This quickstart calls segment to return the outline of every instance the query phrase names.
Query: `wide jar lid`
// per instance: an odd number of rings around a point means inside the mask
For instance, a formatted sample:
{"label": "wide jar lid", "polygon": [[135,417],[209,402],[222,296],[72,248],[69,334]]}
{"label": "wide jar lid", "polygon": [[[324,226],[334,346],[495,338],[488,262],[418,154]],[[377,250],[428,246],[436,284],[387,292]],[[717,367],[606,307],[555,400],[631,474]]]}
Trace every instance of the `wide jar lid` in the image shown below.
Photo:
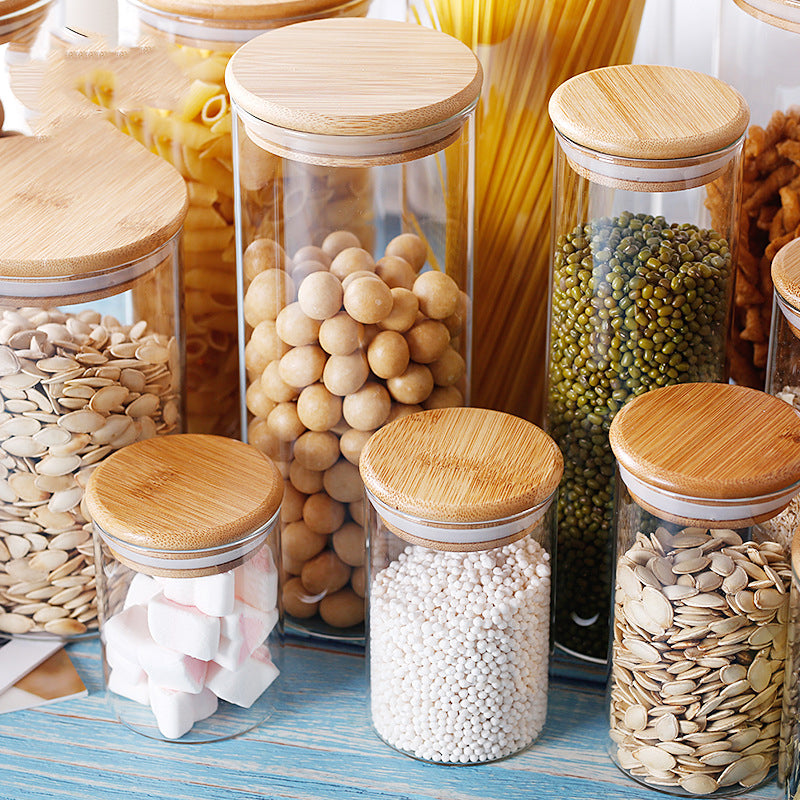
{"label": "wide jar lid", "polygon": [[26,44],[33,39],[47,11],[53,0],[0,0],[0,44],[14,42]]}
{"label": "wide jar lid", "polygon": [[800,3],[795,0],[733,0],[743,10],[759,20],[766,22],[776,27],[795,32],[800,32]]}
{"label": "wide jar lid", "polygon": [[275,464],[254,447],[230,438],[203,434],[181,434],[156,437],[135,443],[108,456],[93,473],[87,486],[85,497],[94,524],[115,540],[141,550],[191,553],[228,546],[259,530],[275,517],[282,499],[283,481]]}
{"label": "wide jar lid", "polygon": [[294,0],[229,0],[225,3],[218,0],[128,0],[137,6],[214,23],[222,22],[291,20],[335,11],[341,7],[352,5],[356,2],[363,4],[363,0]]}
{"label": "wide jar lid", "polygon": [[621,409],[611,424],[609,438],[622,478],[636,499],[678,518],[734,522],[769,518],[785,507],[800,487],[800,416],[784,401],[760,391],[739,385],[703,383],[687,383],[653,390],[632,400]]}
{"label": "wide jar lid", "polygon": [[245,44],[232,56],[226,71],[226,85],[251,137],[271,151],[299,158],[323,155],[372,157],[415,150],[437,151],[450,142],[479,98],[482,79],[481,63],[467,46],[450,36],[419,25],[379,19],[333,18],[305,22],[268,31]]}
{"label": "wide jar lid", "polygon": [[772,281],[777,294],[780,307],[789,320],[795,327],[800,328],[800,238],[793,240],[782,247],[772,260],[771,271]]}
{"label": "wide jar lid", "polygon": [[[550,502],[563,472],[563,458],[554,441],[538,427],[529,422],[503,412],[472,408],[446,408],[409,415],[381,428],[368,440],[360,459],[360,472],[370,498],[384,517],[394,512],[434,525],[419,539],[479,543],[499,538],[491,528],[508,526],[510,520],[533,510],[544,511]],[[533,524],[533,520],[523,519],[519,533]],[[402,529],[408,531],[407,520],[396,523]],[[436,530],[435,523],[443,523],[441,530]],[[464,526],[447,530],[447,525]],[[478,530],[469,531],[470,524]]]}

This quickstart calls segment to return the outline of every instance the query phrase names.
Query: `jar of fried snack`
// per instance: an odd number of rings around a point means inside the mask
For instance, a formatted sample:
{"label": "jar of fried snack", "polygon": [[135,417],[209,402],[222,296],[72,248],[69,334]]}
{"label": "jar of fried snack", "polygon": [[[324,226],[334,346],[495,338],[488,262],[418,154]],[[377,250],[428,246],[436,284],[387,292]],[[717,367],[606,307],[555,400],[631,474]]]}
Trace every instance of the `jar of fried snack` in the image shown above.
{"label": "jar of fried snack", "polygon": [[92,472],[111,453],[134,442],[180,430],[182,419],[182,341],[179,293],[180,238],[186,209],[186,186],[175,170],[103,121],[63,125],[46,137],[15,136],[0,139],[2,244],[0,248],[0,634],[75,637],[96,633],[97,613],[94,553],[83,491]]}
{"label": "jar of fried snack", "polygon": [[541,733],[546,718],[550,643],[551,543],[555,519],[553,503],[563,468],[563,459],[553,440],[534,424],[502,412],[473,408],[443,408],[410,415],[383,427],[366,444],[359,464],[369,502],[368,638],[369,692],[373,727],[387,745],[422,761],[451,764],[473,764],[499,760],[528,747]]}
{"label": "jar of fried snack", "polygon": [[278,603],[278,529],[283,480],[274,464],[256,448],[225,436],[186,434],[140,441],[107,457],[92,475],[85,493],[93,524],[98,565],[98,589],[107,697],[117,720],[151,738],[194,743],[227,739],[262,723],[275,710],[275,681],[282,668],[282,633]]}
{"label": "jar of fried snack", "polygon": [[[710,76],[674,67],[636,65],[604,68],[580,75],[559,86],[550,101],[550,114],[556,133],[548,382],[546,427],[565,455],[565,473],[559,497],[555,639],[561,653],[604,663],[607,654],[615,459],[607,439],[613,415],[629,400],[656,387],[692,381],[719,381],[725,379],[726,339],[733,287],[732,243],[738,204],[736,185],[748,112],[745,101],[733,88]],[[713,225],[709,206],[719,210]]]}
{"label": "jar of fried snack", "polygon": [[800,145],[797,132],[800,124],[800,77],[793,67],[800,57],[800,4],[795,0],[724,0],[720,5],[720,42],[716,74],[743,94],[751,108],[751,125],[745,140],[743,169],[742,202],[739,218],[735,302],[730,337],[729,357],[731,377],[739,383],[763,390],[765,382],[772,309],[771,261],[782,246],[800,235],[800,165]]}
{"label": "jar of fried snack", "polygon": [[731,796],[758,786],[778,771],[779,781],[785,777],[787,728],[781,721],[797,717],[797,695],[792,654],[797,604],[788,552],[777,542],[753,540],[754,527],[780,512],[800,489],[800,418],[787,404],[763,392],[739,385],[698,383],[661,388],[632,400],[614,419],[609,433],[619,475],[616,509],[616,561],[610,682],[608,692],[610,729],[609,753],[618,767],[635,780],[652,788],[687,796]]}
{"label": "jar of fried snack", "polygon": [[[288,624],[295,630],[362,640],[364,580],[363,486],[356,466],[363,446],[374,431],[399,416],[426,409],[466,404],[470,340],[471,204],[473,111],[481,88],[481,67],[469,49],[449,36],[403,22],[365,19],[337,19],[302,23],[264,34],[238,50],[227,68],[227,83],[236,116],[237,232],[240,249],[243,423],[250,441],[276,460],[286,479],[282,563],[289,577],[282,593]],[[369,198],[368,208],[353,218],[350,202],[340,202],[333,186],[346,187],[349,198]],[[319,52],[348,52],[333,73]]]}

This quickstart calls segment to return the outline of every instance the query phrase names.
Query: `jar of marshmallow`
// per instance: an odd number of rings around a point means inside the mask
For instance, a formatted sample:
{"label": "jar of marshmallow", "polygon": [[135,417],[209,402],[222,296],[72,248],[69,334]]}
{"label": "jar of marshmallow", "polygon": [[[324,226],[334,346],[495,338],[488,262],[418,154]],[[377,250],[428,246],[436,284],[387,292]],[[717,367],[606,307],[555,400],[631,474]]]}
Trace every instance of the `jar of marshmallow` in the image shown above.
{"label": "jar of marshmallow", "polygon": [[85,493],[94,528],[98,597],[107,697],[118,720],[150,738],[198,743],[225,739],[247,731],[267,719],[274,707],[274,683],[281,669],[282,621],[277,602],[279,575],[278,519],[283,487],[282,478],[272,461],[252,446],[225,437],[189,434],[140,441],[111,455],[93,473]]}
{"label": "jar of marshmallow", "polygon": [[369,439],[360,458],[360,471],[370,500],[367,637],[372,722],[380,738],[404,754],[426,761],[453,764],[480,763],[505,758],[531,745],[543,728],[547,710],[551,567],[550,548],[554,521],[553,502],[563,470],[563,457],[552,439],[533,424],[505,413],[473,408],[444,408],[408,415],[383,427]]}

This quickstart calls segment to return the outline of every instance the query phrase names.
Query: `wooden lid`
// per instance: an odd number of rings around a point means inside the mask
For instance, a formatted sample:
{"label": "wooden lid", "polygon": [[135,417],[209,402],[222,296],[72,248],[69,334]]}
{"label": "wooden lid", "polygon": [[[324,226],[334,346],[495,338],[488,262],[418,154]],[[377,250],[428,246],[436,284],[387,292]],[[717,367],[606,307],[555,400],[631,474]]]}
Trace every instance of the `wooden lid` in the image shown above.
{"label": "wooden lid", "polygon": [[478,523],[502,520],[532,509],[549,500],[557,488],[563,469],[563,459],[554,441],[535,425],[506,413],[476,408],[445,408],[418,413],[401,418],[380,429],[368,440],[360,459],[360,473],[368,491],[390,508],[425,520],[458,523]]}
{"label": "wooden lid", "polygon": [[743,135],[749,120],[749,109],[743,97],[732,87],[713,77],[681,68],[649,65],[624,65],[598,69],[575,76],[558,87],[549,101],[549,113],[555,128],[569,140],[599,153],[635,159],[677,159],[707,154],[731,145]]}
{"label": "wooden lid", "polygon": [[85,497],[93,521],[105,532],[127,544],[155,550],[188,551],[226,546],[256,531],[271,519],[279,508],[283,491],[283,480],[274,463],[254,447],[226,437],[198,434],[156,437],[130,445],[108,456],[93,473],[87,487]]}
{"label": "wooden lid", "polygon": [[800,239],[794,239],[779,250],[772,261],[771,272],[774,287],[781,297],[796,308],[800,310]]}
{"label": "wooden lid", "polygon": [[243,45],[233,56],[226,71],[226,81],[232,100],[256,119],[287,130],[331,136],[372,136],[416,131],[445,122],[470,108],[479,96],[482,78],[481,65],[470,49],[454,38],[422,26],[387,20],[356,18],[338,18],[299,23],[267,32]]}
{"label": "wooden lid", "polygon": [[717,499],[743,500],[786,491],[800,480],[800,416],[784,401],[751,388],[727,384],[689,383],[657,389],[641,395],[624,406],[613,420],[609,432],[610,444],[620,466],[647,486],[686,497]]}
{"label": "wooden lid", "polygon": [[364,0],[293,0],[228,0],[224,2],[217,0],[134,0],[135,5],[163,12],[215,23],[258,22],[272,23],[277,20],[291,20],[335,12],[355,4],[362,5]]}
{"label": "wooden lid", "polygon": [[[169,241],[181,229],[187,208],[187,195],[184,180],[172,166],[105,122],[94,120],[76,120],[53,131],[47,138],[17,137],[0,138],[0,162],[4,166],[0,186],[0,218],[2,222],[2,246],[0,250],[0,278],[65,279],[109,271],[147,255]],[[97,277],[105,285],[115,285],[113,273]]]}
{"label": "wooden lid", "polygon": [[794,32],[800,32],[800,3],[795,0],[734,0],[737,6],[752,16],[760,20],[782,29]]}
{"label": "wooden lid", "polygon": [[50,5],[53,0],[0,0],[0,22],[2,22],[4,17],[14,14],[31,10],[35,7],[42,7]]}

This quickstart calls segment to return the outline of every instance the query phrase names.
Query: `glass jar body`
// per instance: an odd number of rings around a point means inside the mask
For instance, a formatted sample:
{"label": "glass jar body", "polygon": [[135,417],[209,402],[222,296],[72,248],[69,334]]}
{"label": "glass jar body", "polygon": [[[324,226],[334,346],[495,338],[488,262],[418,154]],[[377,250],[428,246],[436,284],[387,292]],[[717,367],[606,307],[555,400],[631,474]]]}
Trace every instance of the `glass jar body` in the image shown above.
{"label": "glass jar body", "polygon": [[[550,545],[554,520],[553,506],[519,538],[507,544],[483,544],[480,550],[435,549],[432,542],[412,544],[392,530],[401,516],[395,511],[391,528],[371,503],[369,509],[368,629],[367,650],[371,718],[375,731],[387,744],[405,754],[424,761],[449,764],[473,764],[498,760],[523,750],[536,740],[546,722],[550,617]],[[422,531],[427,522],[408,517],[408,530]],[[468,526],[457,526],[462,533]]]}
{"label": "glass jar body", "polygon": [[549,358],[546,428],[565,456],[565,471],[560,493],[555,638],[561,648],[580,657],[601,661],[606,657],[611,570],[614,462],[607,431],[614,416],[626,401],[654,388],[680,382],[719,381],[725,379],[727,329],[733,289],[732,241],[737,203],[741,142],[710,156],[668,161],[637,161],[601,156],[556,134],[555,185],[550,302]]}
{"label": "glass jar body", "polygon": [[783,742],[782,719],[791,691],[783,689],[789,648],[786,640],[797,595],[790,594],[791,568],[782,548],[778,543],[751,541],[750,527],[732,529],[727,522],[680,518],[634,497],[623,482],[618,479],[616,507],[616,560],[610,681],[608,692],[610,728],[609,752],[615,764],[636,781],[656,789],[689,796],[730,796],[759,785],[773,774]]}
{"label": "glass jar body", "polygon": [[[117,720],[149,738],[195,743],[226,739],[251,729],[268,718],[275,708],[275,680],[282,668],[282,631],[277,604],[278,576],[274,531],[234,563],[198,570],[165,569],[158,553],[153,553],[162,567],[148,567],[119,554],[115,541],[96,528],[95,534],[104,672],[108,700]],[[182,552],[181,559],[193,555]]]}
{"label": "glass jar body", "polygon": [[312,158],[285,149],[281,157],[266,149],[257,121],[248,116],[237,124],[238,225],[240,229],[242,414],[249,441],[277,462],[285,477],[283,567],[293,576],[284,589],[288,628],[301,632],[363,641],[363,609],[364,519],[363,486],[357,467],[360,452],[372,432],[399,416],[429,408],[465,405],[468,399],[471,320],[469,300],[472,232],[470,122],[468,117],[443,148],[415,156]]}
{"label": "glass jar body", "polygon": [[[76,637],[96,633],[97,609],[91,528],[82,495],[92,468],[114,451],[138,440],[181,430],[183,410],[182,323],[178,296],[180,247],[178,234],[158,250],[113,272],[64,280],[0,279],[0,340],[3,363],[0,391],[3,397],[3,485],[0,548],[3,583],[0,595],[0,630],[5,635]],[[65,285],[74,293],[64,297]]]}

